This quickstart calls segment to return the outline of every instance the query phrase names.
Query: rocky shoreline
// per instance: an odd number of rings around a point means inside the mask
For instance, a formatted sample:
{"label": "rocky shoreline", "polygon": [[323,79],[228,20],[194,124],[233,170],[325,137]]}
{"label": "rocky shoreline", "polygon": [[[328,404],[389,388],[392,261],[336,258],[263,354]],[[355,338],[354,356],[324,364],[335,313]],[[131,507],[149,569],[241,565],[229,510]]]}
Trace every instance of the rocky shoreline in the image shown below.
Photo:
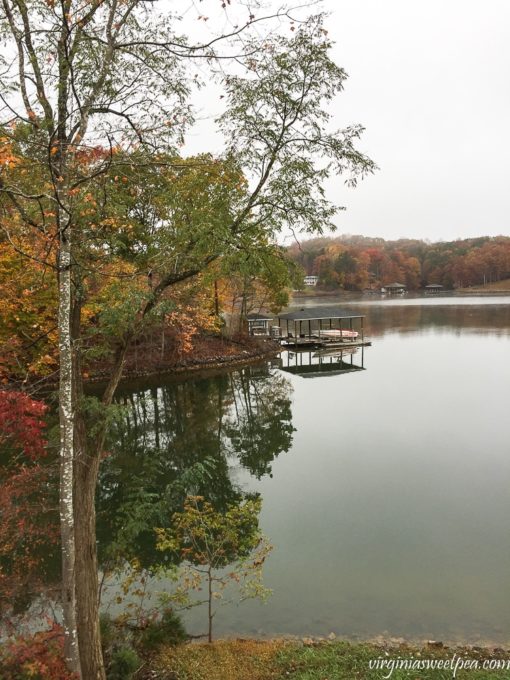
{"label": "rocky shoreline", "polygon": [[[208,347],[206,352],[201,352],[200,347],[184,359],[172,362],[165,361],[144,363],[144,368],[138,368],[132,360],[127,363],[119,389],[126,388],[133,384],[158,382],[163,378],[173,380],[185,380],[191,377],[201,377],[210,376],[221,372],[254,364],[276,358],[281,351],[280,345],[274,341],[249,338],[243,338],[242,341],[216,343],[214,347]],[[108,377],[108,369],[85,376],[85,383],[87,390],[93,392],[100,389],[106,382]]]}

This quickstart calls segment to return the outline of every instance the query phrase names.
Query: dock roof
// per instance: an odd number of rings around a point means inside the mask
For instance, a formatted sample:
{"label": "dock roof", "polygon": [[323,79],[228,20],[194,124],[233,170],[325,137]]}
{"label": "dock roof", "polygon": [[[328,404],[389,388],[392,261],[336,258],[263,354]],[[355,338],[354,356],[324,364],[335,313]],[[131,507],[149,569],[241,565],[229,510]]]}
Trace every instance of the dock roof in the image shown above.
{"label": "dock roof", "polygon": [[365,317],[361,314],[354,314],[352,311],[339,308],[335,306],[320,306],[318,307],[308,307],[297,310],[292,310],[278,314],[278,318],[281,320],[289,320],[298,321],[328,319],[357,319]]}
{"label": "dock roof", "polygon": [[248,321],[270,321],[274,319],[274,315],[266,313],[251,313],[246,316]]}

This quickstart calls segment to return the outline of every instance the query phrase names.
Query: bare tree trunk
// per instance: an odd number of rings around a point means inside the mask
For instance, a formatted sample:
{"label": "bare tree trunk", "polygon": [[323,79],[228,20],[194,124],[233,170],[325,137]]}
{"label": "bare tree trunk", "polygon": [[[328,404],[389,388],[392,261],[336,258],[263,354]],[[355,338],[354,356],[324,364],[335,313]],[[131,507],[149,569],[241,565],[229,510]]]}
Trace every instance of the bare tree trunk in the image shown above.
{"label": "bare tree trunk", "polygon": [[82,409],[83,388],[82,383],[80,334],[81,330],[81,292],[77,289],[73,309],[73,321],[72,325],[74,353],[73,357],[75,394],[74,442],[75,446],[74,484],[74,499],[76,554],[75,561],[76,614],[80,657],[82,676],[84,680],[102,680],[106,679],[101,643],[99,613],[99,592],[96,535],[95,492],[100,461],[100,452],[89,449],[85,418]]}
{"label": "bare tree trunk", "polygon": [[101,644],[99,616],[99,592],[96,538],[95,492],[100,460],[98,452],[88,452],[86,430],[83,417],[79,414],[76,419],[76,429],[75,436],[77,457],[75,469],[76,483],[75,513],[76,541],[78,548],[76,556],[76,591],[79,644],[82,672],[84,680],[106,680]]}
{"label": "bare tree trunk", "polygon": [[216,278],[214,281],[214,302],[215,316],[219,318],[219,301],[218,282]]}
{"label": "bare tree trunk", "polygon": [[60,515],[62,554],[62,603],[65,644],[65,658],[69,669],[81,678],[80,658],[76,616],[76,593],[75,586],[76,564],[73,486],[74,488],[74,414],[73,351],[71,325],[72,296],[70,227],[60,232],[59,285],[59,307],[58,311],[60,372],[59,391],[60,461]]}
{"label": "bare tree trunk", "polygon": [[212,577],[211,568],[209,565],[208,574],[208,642],[211,643],[212,641],[212,635],[213,617],[214,615],[212,609],[212,602],[213,598],[212,587]]}

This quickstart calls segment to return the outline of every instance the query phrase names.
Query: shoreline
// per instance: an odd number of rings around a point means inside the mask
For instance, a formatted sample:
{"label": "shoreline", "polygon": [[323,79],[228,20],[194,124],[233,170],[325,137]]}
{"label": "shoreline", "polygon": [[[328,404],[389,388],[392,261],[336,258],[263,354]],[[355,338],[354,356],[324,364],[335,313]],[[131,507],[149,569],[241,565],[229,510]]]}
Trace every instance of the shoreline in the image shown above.
{"label": "shoreline", "polygon": [[[277,641],[298,645],[311,646],[332,643],[345,643],[353,646],[366,645],[388,648],[404,647],[440,649],[476,649],[488,651],[508,648],[510,660],[510,631],[505,641],[492,639],[488,636],[466,637],[460,636],[456,637],[440,636],[436,638],[399,635],[392,635],[388,630],[374,635],[350,634],[330,632],[329,634],[300,634],[286,633],[243,635],[235,632],[220,634],[214,640],[229,643],[239,641],[249,641],[262,644]],[[191,635],[189,643],[200,644],[205,641],[205,636]]]}
{"label": "shoreline", "polygon": [[328,297],[342,298],[347,302],[352,299],[368,299],[373,298],[388,299],[389,297],[399,299],[410,295],[417,298],[434,299],[445,297],[462,297],[467,295],[502,296],[510,294],[510,288],[501,288],[493,289],[481,287],[469,287],[442,291],[434,294],[426,293],[423,289],[413,290],[408,290],[404,295],[384,294],[377,290],[371,291],[346,291],[342,289],[334,290],[316,289],[312,291],[293,291],[291,299],[308,299]]}
{"label": "shoreline", "polygon": [[[282,350],[279,344],[269,339],[263,340],[245,336],[240,342],[212,337],[202,337],[195,353],[190,353],[191,358],[162,361],[156,361],[145,358],[139,360],[146,367],[139,370],[135,351],[128,356],[117,392],[141,385],[158,386],[163,378],[170,381],[182,381],[192,378],[210,377],[228,371],[260,363],[278,357]],[[83,382],[85,394],[95,395],[108,383],[109,367],[97,366],[84,371]],[[39,383],[38,391],[42,394],[51,392],[58,388],[58,380],[35,376],[34,383]]]}
{"label": "shoreline", "polygon": [[[240,350],[238,354],[217,355],[209,359],[200,358],[193,362],[171,365],[163,365],[145,370],[126,370],[119,384],[118,392],[131,387],[135,387],[141,383],[148,386],[155,384],[159,385],[162,378],[173,381],[182,381],[192,378],[210,377],[231,370],[257,364],[277,357],[281,351],[281,347],[273,342],[266,341],[266,349],[258,343],[251,351],[247,349]],[[94,392],[101,389],[107,382],[106,376],[97,375],[86,379],[84,383],[86,392]]]}
{"label": "shoreline", "polygon": [[[328,635],[305,635],[283,634],[264,637],[235,635],[237,634],[221,636],[214,639],[213,643],[223,643],[227,644],[239,642],[249,642],[262,645],[276,642],[299,646],[309,647],[325,645],[344,644],[354,647],[368,645],[383,649],[396,649],[403,648],[425,650],[423,649],[449,651],[460,650],[473,650],[488,653],[496,651],[508,651],[510,661],[510,635],[506,642],[497,642],[487,639],[470,642],[466,640],[450,640],[446,638],[430,639],[409,638],[401,636],[379,635],[368,637],[353,637],[332,633]],[[185,644],[202,645],[207,643],[204,636],[200,637],[192,636]]]}

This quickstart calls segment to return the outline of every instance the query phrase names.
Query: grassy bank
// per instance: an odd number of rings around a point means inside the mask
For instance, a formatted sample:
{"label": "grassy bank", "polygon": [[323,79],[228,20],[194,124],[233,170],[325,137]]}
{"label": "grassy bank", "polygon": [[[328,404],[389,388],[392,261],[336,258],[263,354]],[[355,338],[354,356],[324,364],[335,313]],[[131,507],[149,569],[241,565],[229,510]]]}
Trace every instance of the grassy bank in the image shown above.
{"label": "grassy bank", "polygon": [[497,292],[501,293],[510,292],[510,279],[506,279],[500,281],[483,285],[467,287],[467,288],[458,289],[458,292],[487,292],[485,293]]}
{"label": "grassy bank", "polygon": [[[267,641],[243,640],[232,640],[206,644],[196,644],[182,645],[162,651],[154,661],[151,674],[146,677],[165,680],[379,680],[389,674],[391,670],[387,666],[383,669],[370,668],[377,660],[384,659],[386,663],[405,659],[409,663],[414,662],[414,668],[393,669],[390,677],[397,680],[446,680],[454,677],[454,672],[448,664],[457,664],[456,678],[475,680],[507,680],[510,676],[510,662],[507,670],[502,667],[510,657],[510,650],[478,648],[453,648],[433,646],[415,647],[405,644],[394,646],[330,641],[302,643],[281,640]],[[482,668],[491,664],[501,666],[497,669]],[[431,668],[433,662],[444,667]]]}

